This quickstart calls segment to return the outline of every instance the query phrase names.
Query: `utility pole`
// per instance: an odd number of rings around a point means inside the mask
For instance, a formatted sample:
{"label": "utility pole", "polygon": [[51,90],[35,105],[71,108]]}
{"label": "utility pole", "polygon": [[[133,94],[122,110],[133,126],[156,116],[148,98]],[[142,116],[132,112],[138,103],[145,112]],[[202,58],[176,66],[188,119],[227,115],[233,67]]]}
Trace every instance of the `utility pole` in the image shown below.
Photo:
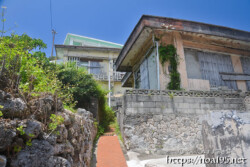
{"label": "utility pole", "polygon": [[[53,28],[52,31],[52,38],[53,36],[52,47],[51,58],[53,58],[53,52],[54,46],[55,34],[57,33]],[[57,57],[56,55],[56,59],[57,61]]]}
{"label": "utility pole", "polygon": [[108,81],[109,89],[108,100],[108,104],[110,108],[111,106],[111,77],[110,73],[111,67],[110,69],[111,63],[111,59],[109,56],[109,63],[108,76]]}

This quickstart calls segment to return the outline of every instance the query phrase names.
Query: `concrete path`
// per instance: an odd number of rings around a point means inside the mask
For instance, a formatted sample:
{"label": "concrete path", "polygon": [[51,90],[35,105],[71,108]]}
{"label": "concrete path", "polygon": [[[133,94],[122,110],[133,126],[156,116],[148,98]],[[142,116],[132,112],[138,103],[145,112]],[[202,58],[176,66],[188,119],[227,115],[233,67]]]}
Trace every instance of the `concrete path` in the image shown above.
{"label": "concrete path", "polygon": [[126,161],[120,145],[119,140],[117,136],[113,136],[113,132],[108,132],[110,133],[107,133],[103,136],[100,137],[97,146],[97,163],[96,167],[127,167]]}
{"label": "concrete path", "polygon": [[[184,156],[172,157],[174,156],[169,157],[169,161],[167,163],[167,159],[166,156],[162,155],[152,155],[140,154],[132,151],[128,151],[127,154],[129,158],[129,162],[128,160],[127,163],[128,167],[206,167],[206,165],[204,164],[200,164],[199,161],[196,161],[197,156],[204,159],[206,157],[203,155],[196,155]],[[180,159],[184,161],[182,162],[189,162],[184,160],[188,160],[193,159],[192,163],[188,164],[189,163],[179,164],[175,164],[172,160],[172,164],[171,162],[171,159]],[[198,163],[195,163],[196,162]]]}

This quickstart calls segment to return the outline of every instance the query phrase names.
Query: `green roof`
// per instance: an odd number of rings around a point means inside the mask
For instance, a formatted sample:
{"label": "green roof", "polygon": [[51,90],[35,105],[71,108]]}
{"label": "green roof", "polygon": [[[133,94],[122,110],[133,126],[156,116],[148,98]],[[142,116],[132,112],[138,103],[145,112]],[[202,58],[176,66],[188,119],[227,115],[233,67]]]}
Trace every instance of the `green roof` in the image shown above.
{"label": "green roof", "polygon": [[118,48],[122,48],[123,46],[123,45],[111,42],[106,41],[93,38],[77,35],[69,33],[66,36],[64,43],[64,45],[70,45],[81,46],[85,46],[102,47]]}

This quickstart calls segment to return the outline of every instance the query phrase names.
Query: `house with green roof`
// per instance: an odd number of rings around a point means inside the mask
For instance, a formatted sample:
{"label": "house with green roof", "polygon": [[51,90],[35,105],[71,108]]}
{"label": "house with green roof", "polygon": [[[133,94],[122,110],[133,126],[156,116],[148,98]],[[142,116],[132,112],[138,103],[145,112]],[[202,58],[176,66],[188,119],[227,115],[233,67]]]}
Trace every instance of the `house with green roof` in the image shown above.
{"label": "house with green roof", "polygon": [[116,97],[122,95],[126,88],[122,88],[121,84],[121,80],[125,73],[115,71],[113,67],[116,60],[123,46],[123,45],[107,41],[102,40],[74,34],[68,33],[64,41],[63,45],[59,44],[55,45],[56,55],[58,59],[64,62],[72,61],[76,62],[78,66],[85,67],[88,72],[93,75],[96,80],[106,89],[111,91],[108,97]]}
{"label": "house with green roof", "polygon": [[115,43],[102,40],[97,39],[84,36],[68,33],[66,36],[64,43],[64,45],[68,45],[81,46],[86,46],[101,47],[118,48],[122,49],[123,45]]}

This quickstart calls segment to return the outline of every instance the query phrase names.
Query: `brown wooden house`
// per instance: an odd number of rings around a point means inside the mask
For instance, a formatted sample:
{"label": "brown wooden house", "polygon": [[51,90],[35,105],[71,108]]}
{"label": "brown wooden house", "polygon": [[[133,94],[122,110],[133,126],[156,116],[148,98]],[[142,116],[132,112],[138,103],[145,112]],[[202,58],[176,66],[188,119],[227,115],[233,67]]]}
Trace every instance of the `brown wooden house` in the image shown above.
{"label": "brown wooden house", "polygon": [[161,64],[159,60],[159,46],[166,46],[170,44],[174,45],[177,51],[178,59],[178,71],[180,74],[181,84],[181,88],[187,90],[204,90],[221,89],[226,88],[232,90],[240,90],[245,91],[250,90],[250,32],[243,31],[221,26],[170,18],[153,16],[143,15],[132,32],[121,51],[115,64],[117,71],[127,72],[122,81],[122,85],[140,89],[152,89],[165,90],[170,80],[170,66],[169,62]]}

